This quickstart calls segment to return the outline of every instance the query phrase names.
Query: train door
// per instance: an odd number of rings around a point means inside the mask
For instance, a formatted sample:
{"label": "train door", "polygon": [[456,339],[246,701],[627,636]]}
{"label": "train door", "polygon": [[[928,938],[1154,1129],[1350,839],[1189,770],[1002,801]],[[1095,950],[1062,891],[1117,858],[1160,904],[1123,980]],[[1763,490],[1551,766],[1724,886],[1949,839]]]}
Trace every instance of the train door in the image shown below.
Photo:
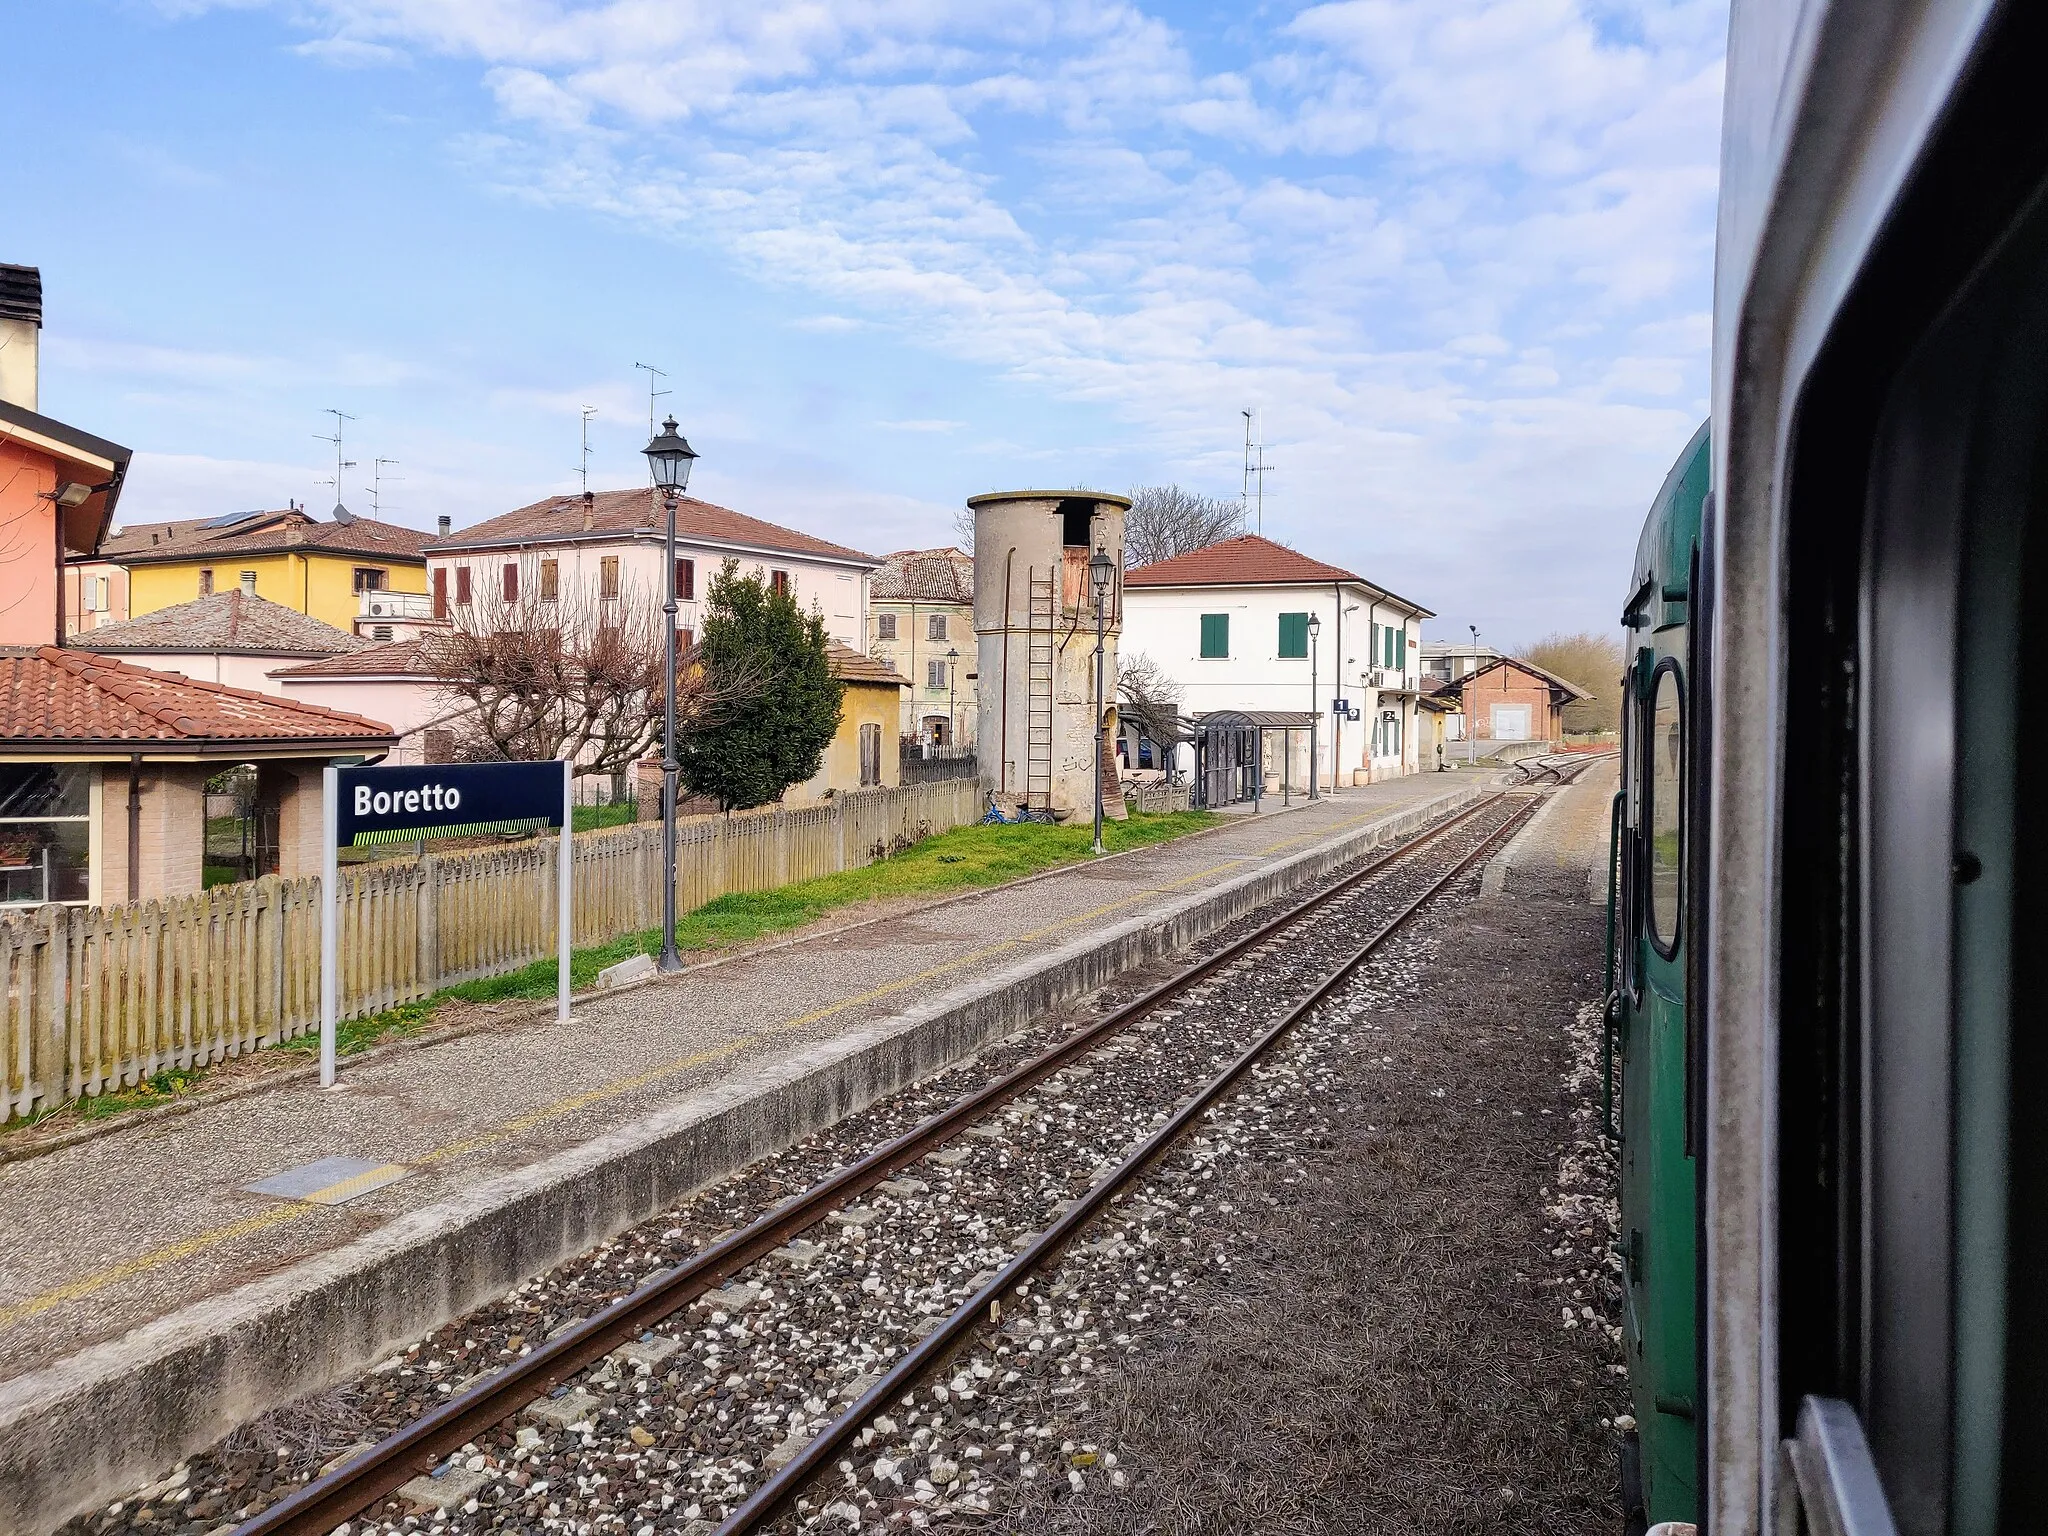
{"label": "train door", "polygon": [[1627,1301],[1624,1337],[1637,1425],[1641,1516],[1650,1520],[1693,1520],[1697,1510],[1695,1418],[1697,1412],[1695,1166],[1689,1135],[1685,846],[1689,740],[1686,625],[1663,625],[1643,637],[1630,673],[1631,822],[1627,962],[1620,1047],[1622,1254]]}

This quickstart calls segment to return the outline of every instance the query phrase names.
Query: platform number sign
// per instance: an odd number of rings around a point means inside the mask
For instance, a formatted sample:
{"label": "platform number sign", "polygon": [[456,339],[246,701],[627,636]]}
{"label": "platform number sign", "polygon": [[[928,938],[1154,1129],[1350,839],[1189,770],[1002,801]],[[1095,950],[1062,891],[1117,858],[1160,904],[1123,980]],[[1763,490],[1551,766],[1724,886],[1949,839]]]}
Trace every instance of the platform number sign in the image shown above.
{"label": "platform number sign", "polygon": [[572,765],[562,760],[487,764],[329,767],[324,772],[324,846],[321,897],[321,1081],[331,1087],[335,1078],[334,1045],[339,1012],[338,849],[436,838],[558,828],[561,833],[557,860],[558,958],[558,1015],[568,1020],[572,918]]}

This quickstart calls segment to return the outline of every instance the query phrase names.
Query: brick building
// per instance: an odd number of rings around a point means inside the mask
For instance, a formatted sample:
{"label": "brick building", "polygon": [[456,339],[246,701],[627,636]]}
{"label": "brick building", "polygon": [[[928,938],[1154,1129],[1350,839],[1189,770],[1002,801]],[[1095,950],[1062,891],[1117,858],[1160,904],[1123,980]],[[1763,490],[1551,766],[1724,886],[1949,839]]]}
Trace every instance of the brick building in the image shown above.
{"label": "brick building", "polygon": [[1521,743],[1551,744],[1563,741],[1562,710],[1566,704],[1591,697],[1585,690],[1527,661],[1503,655],[1434,690],[1434,697],[1455,701],[1461,716],[1446,733],[1446,753],[1469,732],[1475,740],[1476,755],[1487,755]]}

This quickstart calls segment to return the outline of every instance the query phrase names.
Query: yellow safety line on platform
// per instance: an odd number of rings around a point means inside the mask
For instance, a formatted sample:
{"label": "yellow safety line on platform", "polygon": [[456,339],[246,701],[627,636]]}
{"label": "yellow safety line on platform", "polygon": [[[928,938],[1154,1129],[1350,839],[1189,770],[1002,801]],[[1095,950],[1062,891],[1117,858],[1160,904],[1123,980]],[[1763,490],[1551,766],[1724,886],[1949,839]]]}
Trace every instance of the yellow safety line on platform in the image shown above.
{"label": "yellow safety line on platform", "polygon": [[[1224,859],[1199,871],[941,963],[762,1030],[601,1085],[506,1121],[493,1130],[434,1148],[404,1167],[419,1168],[491,1146],[545,1123],[677,1073],[739,1053],[771,1037],[817,1023],[829,1017],[1157,895],[1183,888],[1257,856],[1335,832],[1374,817],[1370,811],[1308,833],[1268,844],[1250,854]],[[241,1236],[282,1225],[323,1206],[296,1202],[208,1230],[100,1271],[93,1272],[0,1309],[1,1330],[120,1281],[169,1265]]]}

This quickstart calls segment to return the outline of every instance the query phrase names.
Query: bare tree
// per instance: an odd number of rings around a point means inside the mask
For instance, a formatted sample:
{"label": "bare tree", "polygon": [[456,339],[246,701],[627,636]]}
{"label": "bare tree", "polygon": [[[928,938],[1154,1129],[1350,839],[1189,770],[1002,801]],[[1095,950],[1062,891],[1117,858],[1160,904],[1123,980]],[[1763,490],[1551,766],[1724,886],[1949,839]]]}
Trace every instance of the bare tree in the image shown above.
{"label": "bare tree", "polygon": [[974,550],[975,528],[975,514],[971,508],[961,507],[954,512],[953,527],[957,547],[971,556]]}
{"label": "bare tree", "polygon": [[[454,607],[451,631],[430,640],[422,655],[440,683],[440,704],[456,734],[455,755],[464,761],[572,759],[577,775],[621,775],[655,748],[661,729],[665,668],[661,610],[655,601],[632,589],[611,600],[568,589],[545,599],[537,591],[508,600],[488,587],[473,601]],[[690,729],[749,694],[754,679],[730,675],[715,688],[690,654],[678,666],[677,705],[679,730]]]}
{"label": "bare tree", "polygon": [[1121,714],[1134,725],[1139,733],[1163,747],[1180,740],[1181,690],[1160,665],[1143,652],[1118,658],[1117,690]]}
{"label": "bare tree", "polygon": [[1552,633],[1534,642],[1521,653],[1528,661],[1586,690],[1594,697],[1567,704],[1562,713],[1562,727],[1570,733],[1616,730],[1619,726],[1621,688],[1624,654],[1621,642],[1612,636],[1583,632],[1574,634]]}
{"label": "bare tree", "polygon": [[1125,518],[1124,562],[1127,568],[1150,564],[1212,545],[1243,532],[1242,508],[1239,502],[1211,497],[1174,485],[1135,487],[1131,493],[1132,504]]}

